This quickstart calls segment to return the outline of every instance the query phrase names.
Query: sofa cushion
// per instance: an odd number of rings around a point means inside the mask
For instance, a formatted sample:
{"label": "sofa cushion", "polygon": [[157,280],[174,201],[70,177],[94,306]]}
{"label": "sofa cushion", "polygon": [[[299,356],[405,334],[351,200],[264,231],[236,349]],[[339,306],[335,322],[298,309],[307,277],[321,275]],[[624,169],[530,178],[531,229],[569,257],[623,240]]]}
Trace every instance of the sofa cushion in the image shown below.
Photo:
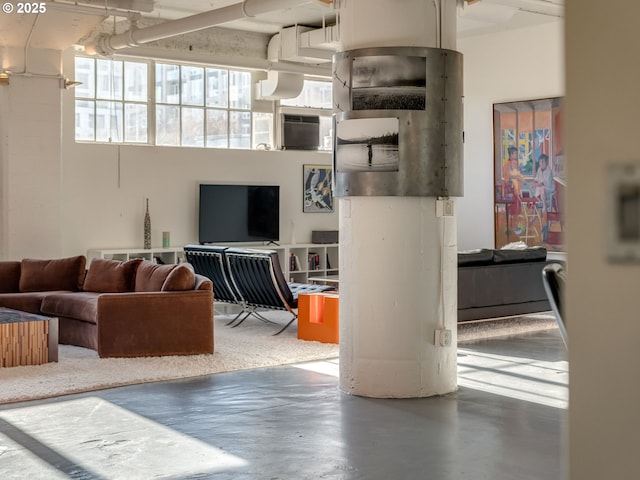
{"label": "sofa cushion", "polygon": [[19,286],[20,292],[30,292],[60,290],[67,290],[76,291],[81,288],[86,264],[86,257],[82,256],[76,256],[64,258],[47,260],[31,259],[23,259],[21,263],[21,269]]}
{"label": "sofa cushion", "polygon": [[16,310],[37,314],[41,314],[41,304],[43,299],[53,293],[49,291],[43,291],[41,292],[4,293],[0,293],[0,306]]}
{"label": "sofa cushion", "polygon": [[115,293],[120,292],[129,292],[133,290],[135,280],[136,270],[141,261],[138,259],[123,261],[95,258],[91,263],[85,279],[83,290],[91,292]]}
{"label": "sofa cushion", "polygon": [[97,323],[98,302],[100,294],[95,292],[66,292],[64,293],[53,293],[43,298],[41,307],[41,311],[47,315],[70,318],[84,321],[90,323]]}
{"label": "sofa cushion", "polygon": [[176,264],[169,264],[165,265],[153,263],[149,261],[143,261],[139,266],[136,274],[134,291],[139,292],[152,292],[161,291],[163,285],[171,272],[176,268]]}
{"label": "sofa cushion", "polygon": [[546,260],[547,252],[546,248],[542,247],[532,247],[524,249],[504,249],[494,250],[493,260],[495,264],[502,263],[518,263],[544,261]]}
{"label": "sofa cushion", "polygon": [[195,274],[192,266],[188,264],[179,264],[168,275],[161,288],[162,291],[181,291],[194,289],[195,285]]}
{"label": "sofa cushion", "polygon": [[471,266],[488,265],[493,263],[493,259],[494,253],[493,249],[482,249],[478,249],[458,252],[458,267]]}
{"label": "sofa cushion", "polygon": [[21,263],[18,261],[4,261],[0,263],[0,293],[8,293],[19,292],[20,273],[21,269],[20,270]]}

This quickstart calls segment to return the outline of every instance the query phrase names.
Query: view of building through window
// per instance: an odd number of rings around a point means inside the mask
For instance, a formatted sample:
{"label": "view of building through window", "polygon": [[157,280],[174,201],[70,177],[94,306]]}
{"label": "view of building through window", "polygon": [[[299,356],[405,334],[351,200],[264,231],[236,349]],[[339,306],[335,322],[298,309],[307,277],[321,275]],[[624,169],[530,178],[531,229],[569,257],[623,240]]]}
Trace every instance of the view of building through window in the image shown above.
{"label": "view of building through window", "polygon": [[[76,56],[75,61],[75,78],[82,83],[75,88],[75,137],[77,141],[120,143],[133,143],[172,146],[249,149],[254,148],[274,148],[274,122],[272,113],[252,111],[252,81],[250,72],[214,67],[175,64],[163,62],[110,60]],[[311,109],[320,116],[320,133],[317,144],[320,149],[331,149],[331,109],[332,101],[331,82],[305,79],[303,91],[296,99],[281,100],[281,105],[289,110],[305,111]]]}

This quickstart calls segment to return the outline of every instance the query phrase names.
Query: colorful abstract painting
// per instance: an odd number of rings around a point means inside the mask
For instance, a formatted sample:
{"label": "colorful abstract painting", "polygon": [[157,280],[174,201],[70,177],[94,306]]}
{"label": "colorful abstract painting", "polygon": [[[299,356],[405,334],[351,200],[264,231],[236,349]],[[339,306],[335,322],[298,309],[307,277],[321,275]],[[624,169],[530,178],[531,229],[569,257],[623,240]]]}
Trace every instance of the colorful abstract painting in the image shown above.
{"label": "colorful abstract painting", "polygon": [[494,157],[495,199],[494,208],[495,246],[499,248],[514,242],[522,242],[529,246],[543,246],[551,251],[562,251],[564,247],[564,237],[565,227],[563,202],[566,192],[565,161],[562,138],[562,98],[551,98],[494,104]]}

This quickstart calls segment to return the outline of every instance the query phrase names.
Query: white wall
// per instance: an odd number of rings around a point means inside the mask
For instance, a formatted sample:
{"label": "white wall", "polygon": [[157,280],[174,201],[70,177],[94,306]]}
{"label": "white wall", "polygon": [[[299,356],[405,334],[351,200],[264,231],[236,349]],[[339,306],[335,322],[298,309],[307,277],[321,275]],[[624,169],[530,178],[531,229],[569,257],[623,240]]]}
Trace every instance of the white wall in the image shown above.
{"label": "white wall", "polygon": [[17,76],[12,76],[8,86],[3,86],[3,113],[0,117],[2,135],[0,139],[0,161],[2,173],[0,210],[2,219],[0,239],[0,254],[3,258],[11,253],[20,258],[37,256],[44,251],[47,256],[59,256],[62,250],[61,241],[61,229],[60,174],[61,170],[60,151],[61,144],[60,131],[61,106],[60,101],[60,84],[58,78]]}
{"label": "white wall", "polygon": [[161,246],[163,231],[170,231],[172,247],[198,241],[198,183],[276,184],[281,186],[280,243],[289,243],[291,239],[291,220],[294,224],[297,243],[310,242],[312,230],[337,229],[336,213],[302,213],[302,164],[330,164],[330,155],[321,153],[248,151],[138,146],[121,146],[77,144],[65,141],[63,179],[64,245],[68,253],[85,251],[89,248],[141,247],[143,242],[144,199],[149,198],[153,247]]}
{"label": "white wall", "polygon": [[465,133],[464,164],[464,197],[458,200],[458,250],[494,247],[493,186],[494,182],[493,153],[493,103],[559,96],[564,96],[563,22],[559,21],[551,24],[458,40],[458,50],[464,54],[464,117]]}

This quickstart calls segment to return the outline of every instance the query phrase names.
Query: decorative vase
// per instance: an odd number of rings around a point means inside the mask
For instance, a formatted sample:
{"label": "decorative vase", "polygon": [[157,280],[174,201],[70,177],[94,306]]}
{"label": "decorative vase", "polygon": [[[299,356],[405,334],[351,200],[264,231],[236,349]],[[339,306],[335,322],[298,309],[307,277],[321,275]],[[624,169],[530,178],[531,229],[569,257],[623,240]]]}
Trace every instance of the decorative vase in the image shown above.
{"label": "decorative vase", "polygon": [[149,201],[147,197],[146,202],[146,210],[144,218],[144,249],[151,249],[151,223],[149,211]]}

